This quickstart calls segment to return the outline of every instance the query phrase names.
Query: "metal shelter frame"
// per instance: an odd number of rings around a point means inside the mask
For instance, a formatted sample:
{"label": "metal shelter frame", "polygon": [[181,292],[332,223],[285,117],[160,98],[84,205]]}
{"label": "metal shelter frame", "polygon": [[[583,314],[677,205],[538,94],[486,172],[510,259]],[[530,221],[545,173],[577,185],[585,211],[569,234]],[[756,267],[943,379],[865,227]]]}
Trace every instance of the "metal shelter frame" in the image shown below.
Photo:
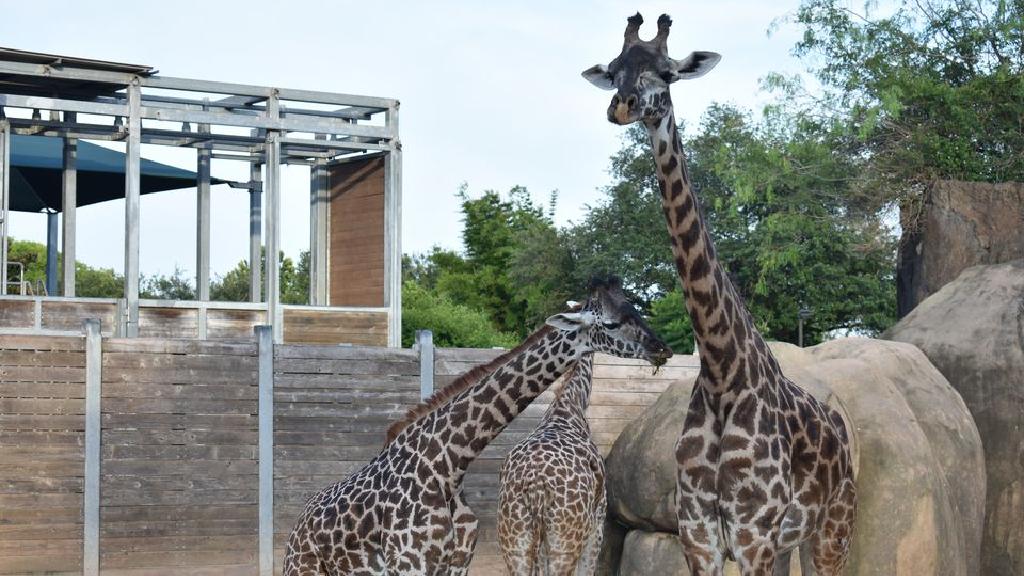
{"label": "metal shelter frame", "polygon": [[[210,273],[210,161],[214,159],[249,163],[250,182],[235,186],[248,188],[250,196],[250,240],[251,302],[261,302],[261,228],[265,228],[267,262],[275,262],[280,245],[281,164],[310,166],[310,305],[325,306],[328,300],[329,165],[382,154],[385,162],[384,219],[384,305],[388,312],[388,345],[400,346],[401,306],[401,146],[399,138],[399,103],[396,99],[238,84],[160,76],[151,67],[33,53],[0,48],[0,294],[6,293],[11,133],[64,138],[63,217],[63,282],[66,298],[75,296],[76,152],[78,139],[126,142],[124,336],[138,336],[139,284],[140,147],[142,143],[197,149],[197,300],[208,301]],[[278,266],[268,266],[262,287],[275,342],[283,340]],[[4,109],[32,110],[31,117],[10,117]],[[266,214],[261,214],[262,194],[266,193]],[[43,120],[40,110],[50,111],[49,118]],[[57,232],[54,219],[49,234]]]}

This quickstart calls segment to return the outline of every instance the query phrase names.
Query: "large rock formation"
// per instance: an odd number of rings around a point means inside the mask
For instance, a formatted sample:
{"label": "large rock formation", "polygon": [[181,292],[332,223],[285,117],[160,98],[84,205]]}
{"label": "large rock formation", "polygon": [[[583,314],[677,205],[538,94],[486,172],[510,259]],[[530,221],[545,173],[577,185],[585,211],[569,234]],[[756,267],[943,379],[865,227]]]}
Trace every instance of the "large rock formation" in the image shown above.
{"label": "large rock formation", "polygon": [[[787,344],[771,344],[786,373],[800,385],[842,412],[854,434],[854,454],[859,496],[859,510],[848,574],[885,576],[980,575],[978,552],[983,518],[985,482],[981,444],[974,422],[959,395],[916,347],[900,343],[848,338],[803,350]],[[621,575],[641,573],[651,566],[675,565],[682,558],[679,550],[670,546],[675,528],[675,480],[674,443],[681,430],[693,380],[676,383],[619,437],[608,459],[609,513],[631,529],[624,541],[619,567]],[[649,572],[686,574],[682,564],[669,572]]]}
{"label": "large rock formation", "polygon": [[970,268],[925,301],[886,334],[886,338],[912,343],[921,349],[957,390],[974,416],[984,447],[987,470],[987,516],[982,547],[983,574],[1024,574],[1024,259],[1010,263]]}
{"label": "large rock formation", "polygon": [[925,191],[921,204],[914,207],[912,215],[907,208],[902,215],[904,231],[900,244],[897,276],[899,317],[903,317],[926,298],[954,279],[966,268],[980,264],[996,264],[1024,258],[1024,183],[1010,183],[996,184],[954,181],[937,181]]}

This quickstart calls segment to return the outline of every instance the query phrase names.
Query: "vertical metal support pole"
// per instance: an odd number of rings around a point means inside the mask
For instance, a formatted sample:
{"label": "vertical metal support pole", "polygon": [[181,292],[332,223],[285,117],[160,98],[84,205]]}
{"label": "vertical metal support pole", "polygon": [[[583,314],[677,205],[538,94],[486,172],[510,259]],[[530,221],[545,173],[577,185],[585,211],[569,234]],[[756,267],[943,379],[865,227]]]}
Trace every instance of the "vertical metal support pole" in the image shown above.
{"label": "vertical metal support pole", "polygon": [[434,393],[434,349],[431,330],[417,330],[415,334],[416,340],[416,347],[418,351],[420,363],[420,395],[422,401],[428,398]]}
{"label": "vertical metal support pole", "polygon": [[127,89],[128,103],[126,166],[125,227],[125,245],[124,296],[126,300],[126,323],[125,336],[129,338],[137,337],[139,329],[139,295],[140,219],[140,158],[141,136],[141,91],[138,78],[134,78]]}
{"label": "vertical metal support pole", "polygon": [[0,294],[7,294],[7,249],[8,241],[10,194],[10,126],[8,122],[0,120]]}
{"label": "vertical metal support pole", "polygon": [[[210,209],[211,151],[206,143],[203,147],[197,150],[197,220],[196,261],[196,298],[201,301],[209,301],[210,273]],[[201,123],[198,127],[198,134],[210,134],[210,126]]]}
{"label": "vertical metal support pole", "polygon": [[[265,232],[266,237],[265,274],[265,292],[267,307],[267,323],[273,327],[274,342],[282,342],[283,328],[280,316],[280,291],[278,255],[280,248],[280,210],[281,180],[280,176],[281,154],[280,133],[276,131],[268,131],[266,135],[265,154],[266,176],[265,180],[266,200],[266,213]],[[265,116],[269,119],[276,119],[280,117],[278,89],[272,89],[267,100]]]}
{"label": "vertical metal support pole", "polygon": [[804,321],[802,317],[798,319],[798,347],[803,347],[803,327]]}
{"label": "vertical metal support pole", "polygon": [[[71,138],[65,138],[63,146],[62,208],[62,232],[63,296],[73,298],[76,294],[76,274],[77,176],[77,139]],[[76,121],[76,114],[71,112],[64,112],[64,119],[65,123],[72,123]]]}
{"label": "vertical metal support pole", "polygon": [[386,125],[391,131],[390,149],[385,156],[385,261],[385,306],[389,309],[388,322],[388,346],[393,347],[401,347],[401,180],[402,154],[399,136],[399,104],[397,100],[386,112]]}
{"label": "vertical metal support pole", "polygon": [[266,194],[266,256],[265,289],[267,308],[267,322],[274,327],[274,342],[280,342],[282,337],[282,328],[279,316],[279,302],[280,294],[278,253],[280,249],[280,146],[279,135],[276,131],[268,132],[266,148],[266,180],[265,184]]}
{"label": "vertical metal support pole", "polygon": [[274,547],[273,536],[273,412],[274,344],[272,326],[255,326],[258,349],[258,481],[259,485],[258,498],[259,519],[258,536],[259,576],[269,576],[273,573],[274,565],[273,551]]}
{"label": "vertical metal support pole", "polygon": [[[310,217],[310,305],[328,305],[328,289],[327,256],[329,238],[327,221],[328,217],[329,193],[328,171],[325,159],[317,159],[311,168]],[[325,139],[325,135],[317,134],[316,138],[320,140]]]}
{"label": "vertical metal support pole", "polygon": [[47,257],[45,271],[45,280],[46,294],[50,296],[57,294],[58,258],[58,213],[54,211],[47,211],[47,241],[46,245]]}
{"label": "vertical metal support pole", "polygon": [[261,301],[262,266],[261,261],[262,241],[261,236],[262,214],[262,169],[259,163],[253,162],[250,166],[250,223],[249,227],[250,243],[249,259],[250,265],[250,301],[257,303]]}
{"label": "vertical metal support pole", "polygon": [[100,321],[96,319],[86,319],[84,323],[86,353],[85,362],[86,371],[85,394],[85,437],[83,525],[83,576],[99,576],[99,549],[101,441],[101,394],[102,368]]}

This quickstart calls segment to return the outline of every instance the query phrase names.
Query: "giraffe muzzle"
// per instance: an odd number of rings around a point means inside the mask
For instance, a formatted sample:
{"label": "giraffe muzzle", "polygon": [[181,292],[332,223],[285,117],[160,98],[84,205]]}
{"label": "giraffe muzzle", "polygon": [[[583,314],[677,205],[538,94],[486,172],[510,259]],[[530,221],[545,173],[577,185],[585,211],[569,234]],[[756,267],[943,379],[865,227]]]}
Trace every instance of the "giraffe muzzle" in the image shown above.
{"label": "giraffe muzzle", "polygon": [[621,125],[629,124],[635,121],[638,107],[638,100],[636,96],[631,94],[624,99],[617,94],[612,99],[608,112],[608,118],[610,122]]}

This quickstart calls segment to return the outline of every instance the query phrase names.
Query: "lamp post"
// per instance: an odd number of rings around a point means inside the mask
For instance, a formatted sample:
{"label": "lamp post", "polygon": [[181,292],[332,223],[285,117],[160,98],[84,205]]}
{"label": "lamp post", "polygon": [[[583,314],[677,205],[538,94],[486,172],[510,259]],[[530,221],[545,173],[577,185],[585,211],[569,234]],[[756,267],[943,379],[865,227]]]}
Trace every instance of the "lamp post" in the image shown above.
{"label": "lamp post", "polygon": [[801,306],[798,311],[798,346],[802,348],[804,346],[803,341],[803,331],[804,321],[812,316],[812,310],[804,306]]}

